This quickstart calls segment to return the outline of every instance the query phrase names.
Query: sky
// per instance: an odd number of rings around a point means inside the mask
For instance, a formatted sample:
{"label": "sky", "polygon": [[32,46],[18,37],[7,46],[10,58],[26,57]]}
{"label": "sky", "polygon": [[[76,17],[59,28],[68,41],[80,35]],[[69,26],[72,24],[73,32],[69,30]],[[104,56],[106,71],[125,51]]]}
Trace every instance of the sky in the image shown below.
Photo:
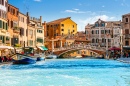
{"label": "sky", "polygon": [[19,8],[19,11],[25,14],[27,13],[25,12],[29,12],[30,16],[40,18],[38,17],[42,16],[42,21],[45,22],[43,21],[49,22],[58,19],[62,18],[71,17],[72,20],[76,23],[77,23],[77,27],[78,31],[85,31],[85,27],[88,23],[91,24],[92,24],[98,20],[99,18],[105,21],[113,21],[122,20],[122,15],[129,13],[130,13],[130,0],[8,0],[10,4],[11,4]]}

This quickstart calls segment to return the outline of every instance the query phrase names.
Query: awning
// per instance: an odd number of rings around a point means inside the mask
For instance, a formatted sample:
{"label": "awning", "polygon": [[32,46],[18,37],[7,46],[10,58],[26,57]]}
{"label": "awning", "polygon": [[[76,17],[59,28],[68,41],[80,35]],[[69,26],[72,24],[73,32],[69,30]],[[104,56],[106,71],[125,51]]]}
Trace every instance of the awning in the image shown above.
{"label": "awning", "polygon": [[49,50],[44,46],[39,46],[38,48],[42,50]]}
{"label": "awning", "polygon": [[0,49],[15,49],[13,47],[9,46],[0,46]]}

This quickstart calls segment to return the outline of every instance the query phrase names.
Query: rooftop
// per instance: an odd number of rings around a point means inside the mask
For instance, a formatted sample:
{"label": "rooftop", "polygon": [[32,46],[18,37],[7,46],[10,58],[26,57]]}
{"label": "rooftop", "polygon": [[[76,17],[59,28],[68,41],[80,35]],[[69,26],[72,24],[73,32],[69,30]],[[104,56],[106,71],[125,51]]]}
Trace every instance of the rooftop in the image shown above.
{"label": "rooftop", "polygon": [[56,24],[61,22],[67,19],[70,19],[72,17],[67,17],[65,18],[61,18],[47,23],[48,24]]}

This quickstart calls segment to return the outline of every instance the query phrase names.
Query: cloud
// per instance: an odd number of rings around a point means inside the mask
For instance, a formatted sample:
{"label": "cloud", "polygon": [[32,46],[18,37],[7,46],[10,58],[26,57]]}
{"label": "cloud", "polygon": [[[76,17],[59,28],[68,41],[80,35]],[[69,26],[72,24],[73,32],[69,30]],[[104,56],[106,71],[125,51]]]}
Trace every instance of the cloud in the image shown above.
{"label": "cloud", "polygon": [[103,20],[104,21],[114,20],[116,18],[114,17],[110,17],[106,15],[100,15],[102,16],[98,16],[90,17],[84,20],[79,20],[80,22],[84,24],[88,24],[88,23],[92,24],[98,20],[99,19]]}
{"label": "cloud", "polygon": [[68,13],[87,13],[85,11],[81,11],[78,9],[75,9],[71,10],[66,10],[63,12]]}
{"label": "cloud", "polygon": [[73,9],[76,10],[80,10],[78,9]]}
{"label": "cloud", "polygon": [[129,4],[125,1],[127,0],[122,0],[121,6],[125,6],[129,7]]}
{"label": "cloud", "polygon": [[[90,24],[94,24],[99,18],[104,21],[114,21],[115,17],[113,16],[101,15],[102,16],[97,15],[95,16],[89,17],[83,20],[84,19],[79,19],[78,22],[79,22],[78,25],[78,30],[80,31],[84,31],[85,30],[85,26],[89,23]],[[81,27],[82,27],[82,28],[81,29]]]}
{"label": "cloud", "polygon": [[103,4],[102,8],[106,7],[104,6]]}
{"label": "cloud", "polygon": [[40,2],[41,2],[41,0],[35,0],[33,1]]}

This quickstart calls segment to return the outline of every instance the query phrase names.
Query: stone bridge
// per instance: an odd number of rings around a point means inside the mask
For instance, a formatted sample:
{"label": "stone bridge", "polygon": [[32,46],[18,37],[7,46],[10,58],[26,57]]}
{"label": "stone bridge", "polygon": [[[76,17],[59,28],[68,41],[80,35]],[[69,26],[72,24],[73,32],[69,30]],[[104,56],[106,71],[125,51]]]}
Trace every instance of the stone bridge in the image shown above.
{"label": "stone bridge", "polygon": [[85,49],[83,50],[89,50],[89,51],[91,54],[91,56],[95,56],[93,55],[99,56],[105,54],[105,50],[106,52],[105,48],[102,48],[89,45],[77,44],[67,47],[57,48],[53,49],[53,53],[59,56],[60,57],[62,55],[71,51],[76,51]]}

